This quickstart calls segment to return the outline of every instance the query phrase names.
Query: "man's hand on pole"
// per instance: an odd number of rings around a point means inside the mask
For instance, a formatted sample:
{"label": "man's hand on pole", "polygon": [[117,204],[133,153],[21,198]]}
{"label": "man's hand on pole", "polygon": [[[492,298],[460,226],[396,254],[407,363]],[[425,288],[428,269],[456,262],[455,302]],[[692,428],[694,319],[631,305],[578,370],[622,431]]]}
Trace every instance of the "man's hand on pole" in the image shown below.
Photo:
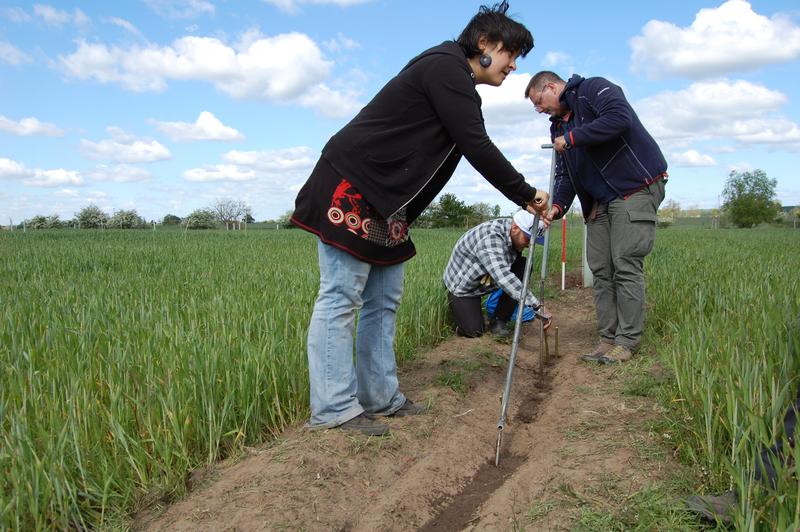
{"label": "man's hand on pole", "polygon": [[541,320],[543,323],[543,327],[546,331],[552,324],[553,319],[551,314],[545,310],[543,305],[538,308],[534,310],[535,318]]}
{"label": "man's hand on pole", "polygon": [[530,213],[534,214],[538,214],[543,217],[545,217],[547,211],[547,207],[549,199],[549,194],[546,190],[537,189],[534,197],[528,204],[527,209]]}
{"label": "man's hand on pole", "polygon": [[549,228],[553,220],[559,211],[558,207],[551,206],[549,210],[543,215],[541,219],[545,229]]}

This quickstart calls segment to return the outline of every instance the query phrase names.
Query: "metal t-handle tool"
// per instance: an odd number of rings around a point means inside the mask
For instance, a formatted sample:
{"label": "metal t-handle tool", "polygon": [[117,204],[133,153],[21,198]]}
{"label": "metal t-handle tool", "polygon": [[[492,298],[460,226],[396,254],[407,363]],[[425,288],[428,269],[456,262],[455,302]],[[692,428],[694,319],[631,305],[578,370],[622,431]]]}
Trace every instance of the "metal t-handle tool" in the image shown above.
{"label": "metal t-handle tool", "polygon": [[[529,285],[532,266],[534,259],[534,251],[538,230],[540,215],[536,214],[534,219],[523,278],[523,285],[518,302],[514,333],[505,386],[501,406],[501,414],[498,423],[498,432],[496,445],[495,466],[499,466],[500,452],[503,432],[508,412],[510,395],[513,379],[513,374],[519,342],[522,320],[523,309]],[[549,230],[545,234],[544,251],[542,262],[541,299],[539,304],[543,304],[544,288],[544,277],[546,273],[546,258]],[[549,192],[552,197],[555,166],[555,151],[552,156]],[[542,149],[554,148],[552,144],[543,144]],[[544,334],[544,322],[542,322],[542,339]],[[542,359],[543,352],[540,356],[540,364]]]}
{"label": "metal t-handle tool", "polygon": [[[515,326],[504,391],[501,406],[501,414],[498,424],[498,433],[496,447],[495,465],[499,466],[499,461],[502,436],[507,416],[508,410],[510,393],[513,379],[513,374],[518,347],[522,321],[523,309],[527,294],[532,266],[534,259],[534,251],[536,240],[536,233],[532,232],[528,248],[529,252],[526,260],[523,278],[522,289],[518,300]],[[540,215],[536,214],[534,217],[533,227],[538,231],[538,226]]]}
{"label": "metal t-handle tool", "polygon": [[[544,234],[543,253],[541,264],[539,299],[540,304],[544,305],[545,287],[550,238],[550,231],[548,227]],[[548,210],[552,207],[556,158],[556,153],[553,148],[553,144],[542,144],[540,148],[552,150],[550,175],[548,193],[549,191]],[[545,361],[549,356],[549,352],[547,338],[547,331],[542,320],[540,332],[540,371],[543,371]]]}

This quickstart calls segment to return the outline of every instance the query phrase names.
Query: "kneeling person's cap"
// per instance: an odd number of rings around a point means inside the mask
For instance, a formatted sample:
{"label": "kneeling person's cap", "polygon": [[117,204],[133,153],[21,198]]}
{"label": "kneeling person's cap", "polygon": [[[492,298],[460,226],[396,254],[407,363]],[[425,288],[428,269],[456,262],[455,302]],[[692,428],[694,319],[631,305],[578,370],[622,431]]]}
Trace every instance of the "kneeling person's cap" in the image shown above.
{"label": "kneeling person's cap", "polygon": [[531,236],[531,232],[534,221],[534,215],[529,212],[525,210],[518,210],[513,216],[513,220],[516,225],[529,237]]}

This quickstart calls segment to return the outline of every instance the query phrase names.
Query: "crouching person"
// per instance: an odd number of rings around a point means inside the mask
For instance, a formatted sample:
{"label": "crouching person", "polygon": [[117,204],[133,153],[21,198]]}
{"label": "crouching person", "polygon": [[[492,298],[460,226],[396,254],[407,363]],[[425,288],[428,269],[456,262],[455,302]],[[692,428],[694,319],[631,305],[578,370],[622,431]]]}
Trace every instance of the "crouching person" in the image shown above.
{"label": "crouching person", "polygon": [[[481,336],[485,330],[482,308],[482,297],[500,287],[503,291],[489,327],[491,333],[499,337],[507,337],[512,333],[507,327],[521,293],[525,262],[522,252],[530,244],[534,215],[521,209],[511,218],[503,218],[487,221],[467,231],[456,243],[444,273],[444,282],[448,290],[448,300],[455,321],[457,334],[472,338]],[[537,318],[543,320],[547,328],[552,320],[535,296],[528,290],[525,300],[525,305],[532,307]]]}

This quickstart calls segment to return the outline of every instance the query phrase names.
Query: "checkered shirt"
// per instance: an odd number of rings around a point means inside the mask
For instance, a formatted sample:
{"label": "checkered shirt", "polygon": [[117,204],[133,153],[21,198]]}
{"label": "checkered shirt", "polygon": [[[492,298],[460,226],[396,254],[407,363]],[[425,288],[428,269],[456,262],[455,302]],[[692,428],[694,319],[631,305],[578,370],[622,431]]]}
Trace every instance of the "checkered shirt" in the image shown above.
{"label": "checkered shirt", "polygon": [[[513,219],[503,218],[485,222],[467,231],[456,243],[444,273],[444,282],[448,290],[454,295],[460,297],[482,296],[493,291],[499,286],[506,293],[518,301],[522,288],[522,283],[511,271],[511,266],[520,254],[514,249],[510,234]],[[528,290],[525,304],[536,308],[540,306],[538,299]],[[481,283],[487,274],[490,278],[488,284]]]}

